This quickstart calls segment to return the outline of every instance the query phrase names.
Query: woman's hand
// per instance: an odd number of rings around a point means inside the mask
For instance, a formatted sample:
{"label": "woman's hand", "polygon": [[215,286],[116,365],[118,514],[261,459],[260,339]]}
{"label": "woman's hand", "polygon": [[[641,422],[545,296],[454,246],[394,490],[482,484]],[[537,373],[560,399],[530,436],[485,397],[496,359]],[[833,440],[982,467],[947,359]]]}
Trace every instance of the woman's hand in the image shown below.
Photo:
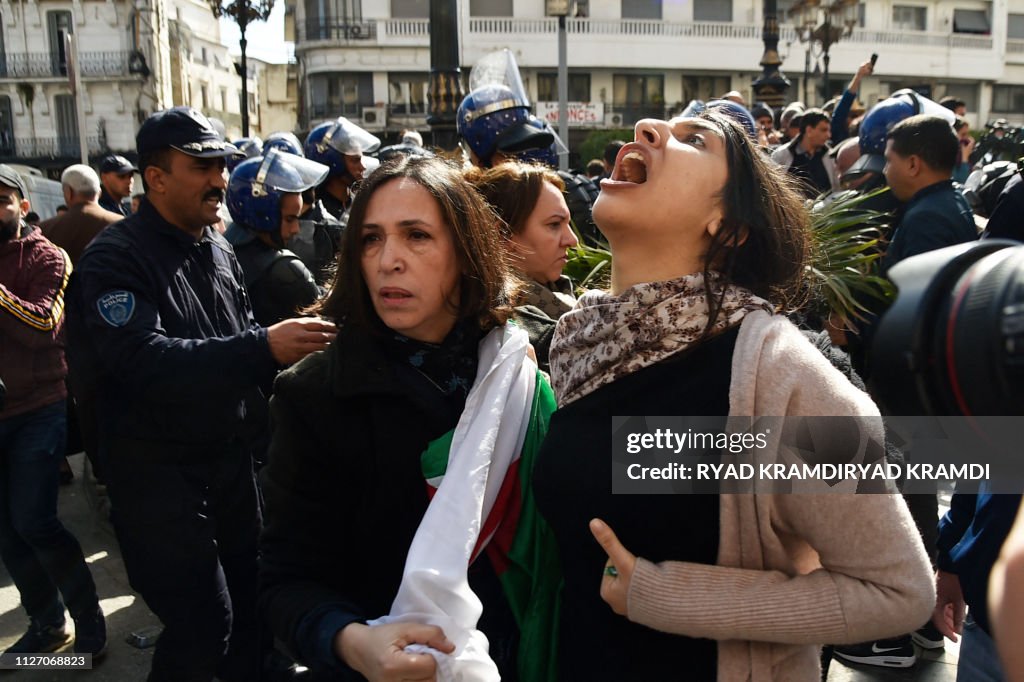
{"label": "woman's hand", "polygon": [[371,627],[354,622],[341,630],[334,638],[334,651],[339,658],[371,682],[435,682],[436,662],[430,654],[413,654],[403,651],[409,644],[422,644],[448,654],[454,651],[454,644],[447,639],[443,631],[439,627],[414,623],[395,623]]}
{"label": "woman's hand", "polygon": [[601,598],[610,605],[614,612],[620,615],[627,616],[628,605],[627,600],[631,579],[636,563],[636,556],[629,552],[619,541],[609,526],[599,519],[592,519],[589,524],[592,534],[608,555],[609,559],[605,567],[600,590]]}

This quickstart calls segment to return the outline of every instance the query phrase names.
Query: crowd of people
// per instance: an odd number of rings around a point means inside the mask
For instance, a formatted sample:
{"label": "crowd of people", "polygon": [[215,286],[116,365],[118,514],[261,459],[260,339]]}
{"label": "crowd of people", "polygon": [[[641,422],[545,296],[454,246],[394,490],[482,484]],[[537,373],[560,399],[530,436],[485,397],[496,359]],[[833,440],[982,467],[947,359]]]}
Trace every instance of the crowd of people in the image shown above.
{"label": "crowd of people", "polygon": [[[43,653],[69,645],[98,659],[109,648],[97,591],[77,541],[56,518],[57,483],[67,437],[76,436],[110,497],[112,521],[130,582],[163,624],[148,677],[151,682],[278,679],[353,680],[818,680],[832,657],[891,668],[914,665],[916,652],[962,635],[959,680],[1018,680],[1022,540],[1019,495],[957,495],[940,522],[934,495],[773,493],[627,496],[613,494],[611,421],[621,413],[732,417],[848,417],[879,425],[872,439],[884,442],[878,407],[865,389],[873,321],[802,316],[812,239],[809,205],[849,192],[869,193],[894,215],[879,273],[916,254],[977,239],[984,229],[960,191],[974,147],[964,115],[904,90],[866,110],[857,101],[858,86],[874,65],[866,61],[840,97],[821,108],[748,106],[736,91],[664,121],[645,119],[581,173],[557,171],[561,141],[511,89],[489,84],[468,94],[457,115],[465,156],[427,147],[414,130],[389,145],[343,117],[317,125],[302,142],[290,132],[229,142],[201,112],[182,106],[154,113],[136,134],[137,164],[119,156],[66,168],[61,177],[67,212],[34,226],[24,181],[0,164],[0,380],[0,554],[21,596],[30,627],[7,653]],[[612,254],[608,289],[582,292],[562,273],[580,242],[606,245]],[[1022,235],[1021,212],[993,213],[984,236]],[[1021,201],[1016,182],[1005,189],[1006,202]],[[1001,665],[992,635],[1007,648]]]}

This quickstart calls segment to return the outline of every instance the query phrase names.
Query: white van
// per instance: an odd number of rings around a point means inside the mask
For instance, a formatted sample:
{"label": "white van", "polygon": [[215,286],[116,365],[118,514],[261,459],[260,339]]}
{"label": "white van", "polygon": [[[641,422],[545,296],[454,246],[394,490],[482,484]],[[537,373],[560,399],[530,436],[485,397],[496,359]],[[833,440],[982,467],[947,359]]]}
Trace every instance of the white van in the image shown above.
{"label": "white van", "polygon": [[29,195],[30,209],[39,215],[41,220],[46,220],[55,216],[57,207],[65,203],[61,183],[44,177],[38,169],[19,164],[7,164],[13,169],[18,172],[26,186]]}

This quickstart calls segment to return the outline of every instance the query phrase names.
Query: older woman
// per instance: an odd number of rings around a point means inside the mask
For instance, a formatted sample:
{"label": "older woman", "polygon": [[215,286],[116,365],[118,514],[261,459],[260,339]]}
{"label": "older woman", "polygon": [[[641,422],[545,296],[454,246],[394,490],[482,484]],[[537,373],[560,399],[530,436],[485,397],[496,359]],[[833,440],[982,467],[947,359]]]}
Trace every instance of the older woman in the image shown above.
{"label": "older woman", "polygon": [[[509,494],[502,482],[532,466],[531,449],[539,443],[554,398],[528,355],[525,332],[507,324],[511,284],[491,212],[456,168],[438,159],[409,157],[387,163],[368,178],[353,204],[334,284],[320,311],[338,323],[339,333],[331,347],[279,375],[271,404],[273,435],[264,481],[267,526],[262,540],[261,607],[274,633],[306,665],[344,679],[434,679],[436,661],[465,680],[516,679],[517,624],[495,571],[486,559],[473,562],[482,546],[510,548],[495,538]],[[515,615],[529,608],[527,593]],[[502,580],[517,569],[505,565]]]}
{"label": "older woman", "polygon": [[568,249],[579,244],[570,224],[570,213],[564,197],[565,184],[557,173],[544,166],[511,161],[488,169],[472,169],[466,174],[501,219],[500,228],[513,265],[527,282],[520,303],[515,310],[515,319],[528,331],[541,370],[548,371],[548,353],[557,320],[575,305],[572,282],[561,273],[568,259]]}
{"label": "older woman", "polygon": [[559,402],[533,476],[538,506],[553,528],[564,566],[565,587],[559,655],[563,680],[817,680],[819,644],[858,641],[911,631],[927,620],[933,596],[928,562],[905,505],[898,495],[831,494],[613,495],[610,426],[615,415],[759,416],[878,416],[873,402],[844,378],[778,311],[797,303],[808,249],[808,219],[790,182],[757,151],[739,126],[713,112],[695,118],[638,122],[634,141],[621,148],[611,178],[604,181],[594,216],[614,252],[611,292],[589,292],[559,322],[551,350],[552,381]]}

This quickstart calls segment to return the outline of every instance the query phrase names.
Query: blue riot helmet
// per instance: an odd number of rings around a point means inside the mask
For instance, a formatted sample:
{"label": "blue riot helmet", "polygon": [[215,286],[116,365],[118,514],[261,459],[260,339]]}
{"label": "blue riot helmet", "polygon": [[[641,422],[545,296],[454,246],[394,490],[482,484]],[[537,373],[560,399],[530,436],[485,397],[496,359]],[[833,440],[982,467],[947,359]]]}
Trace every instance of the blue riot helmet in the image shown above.
{"label": "blue riot helmet", "polygon": [[249,230],[270,233],[280,239],[281,207],[282,194],[300,193],[318,185],[327,177],[329,170],[327,166],[299,156],[281,152],[274,148],[269,148],[266,155],[242,161],[231,174],[227,190],[227,205],[234,221]]}
{"label": "blue riot helmet", "polygon": [[254,136],[238,139],[232,143],[246,156],[242,157],[238,156],[228,157],[226,161],[227,168],[229,172],[233,171],[242,161],[248,158],[254,158],[262,154],[263,142],[259,137]]}
{"label": "blue riot helmet", "polygon": [[757,126],[755,120],[747,108],[730,100],[713,100],[706,104],[705,110],[719,113],[729,118],[738,124],[745,130],[752,141],[757,142]]}
{"label": "blue riot helmet", "polygon": [[696,117],[705,110],[706,106],[702,100],[694,99],[689,102],[688,104],[679,115],[680,117],[689,118]]}
{"label": "blue riot helmet", "polygon": [[[559,159],[560,153],[568,153],[568,149],[549,123],[531,114],[529,120],[529,125],[536,130],[548,133],[552,140],[549,144],[544,144],[547,140],[544,136],[528,133],[519,135],[522,139],[519,143],[520,151],[511,149],[505,139],[499,139],[498,144],[499,151],[511,155],[515,155],[518,159],[529,162],[539,162],[556,169],[559,167]],[[538,146],[521,148],[532,143]]]}
{"label": "blue riot helmet", "polygon": [[870,172],[882,173],[885,165],[884,155],[888,133],[895,125],[912,116],[919,114],[935,115],[945,119],[952,125],[955,121],[955,115],[948,109],[910,89],[902,89],[872,107],[864,117],[859,128],[859,142],[862,156],[843,174],[844,180],[853,179]]}
{"label": "blue riot helmet", "polygon": [[278,132],[274,132],[265,139],[263,145],[264,152],[270,148],[275,148],[282,152],[288,153],[302,157],[304,154],[302,146],[297,137],[294,133],[283,131]]}
{"label": "blue riot helmet", "polygon": [[351,175],[347,169],[344,156],[358,157],[373,152],[380,148],[380,139],[343,117],[336,120],[321,124],[312,129],[307,137],[304,147],[306,157],[328,166],[330,176],[341,175]]}
{"label": "blue riot helmet", "polygon": [[529,125],[530,113],[528,104],[508,87],[492,83],[473,90],[460,103],[457,113],[457,127],[459,135],[483,166],[489,166],[494,153],[498,150],[499,134],[508,145],[519,148],[512,151],[551,145],[550,135],[545,141],[537,140],[535,144],[524,147],[520,146],[526,137],[542,132]]}

